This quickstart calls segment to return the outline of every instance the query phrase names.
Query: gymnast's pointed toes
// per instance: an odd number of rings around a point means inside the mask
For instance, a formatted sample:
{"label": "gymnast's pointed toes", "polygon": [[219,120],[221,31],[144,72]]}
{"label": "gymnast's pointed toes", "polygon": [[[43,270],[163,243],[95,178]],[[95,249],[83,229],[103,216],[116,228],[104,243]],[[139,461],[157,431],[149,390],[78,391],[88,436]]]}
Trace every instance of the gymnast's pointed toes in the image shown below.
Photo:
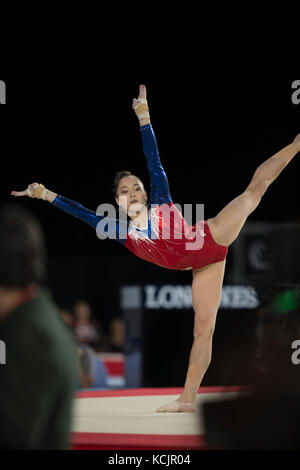
{"label": "gymnast's pointed toes", "polygon": [[156,410],[156,412],[169,412],[173,413],[188,412],[195,412],[195,404],[193,403],[182,403],[174,401],[175,402],[168,403],[164,405],[163,405]]}
{"label": "gymnast's pointed toes", "polygon": [[166,407],[162,406],[157,409],[156,408],[156,412],[165,412],[165,408]]}
{"label": "gymnast's pointed toes", "polygon": [[174,407],[175,408],[173,403],[167,403],[169,404],[165,404],[159,407],[156,411],[157,412],[167,412],[174,411]]}

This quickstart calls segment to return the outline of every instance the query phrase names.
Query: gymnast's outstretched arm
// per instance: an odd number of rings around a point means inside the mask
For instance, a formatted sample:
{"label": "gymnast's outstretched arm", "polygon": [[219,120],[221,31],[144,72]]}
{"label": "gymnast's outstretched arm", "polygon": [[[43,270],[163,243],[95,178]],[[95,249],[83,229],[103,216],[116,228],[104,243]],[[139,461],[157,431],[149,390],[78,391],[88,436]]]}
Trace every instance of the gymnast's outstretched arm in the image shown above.
{"label": "gymnast's outstretched arm", "polygon": [[69,214],[87,223],[96,229],[99,222],[103,217],[99,216],[93,211],[86,208],[78,202],[71,200],[55,193],[46,188],[41,184],[35,183],[31,183],[26,190],[17,192],[18,191],[12,191],[10,194],[16,197],[27,196],[31,198],[41,199],[49,202],[60,209]]}
{"label": "gymnast's outstretched arm", "polygon": [[96,230],[98,238],[103,239],[108,238],[117,240],[122,244],[126,243],[127,235],[127,227],[128,229],[127,221],[123,221],[112,217],[105,217],[101,215],[97,215],[94,211],[88,209],[79,203],[57,194],[44,187],[43,184],[31,183],[26,190],[17,192],[12,190],[11,195],[16,197],[25,196],[32,198],[41,199],[49,202],[63,211],[77,218],[93,227]]}

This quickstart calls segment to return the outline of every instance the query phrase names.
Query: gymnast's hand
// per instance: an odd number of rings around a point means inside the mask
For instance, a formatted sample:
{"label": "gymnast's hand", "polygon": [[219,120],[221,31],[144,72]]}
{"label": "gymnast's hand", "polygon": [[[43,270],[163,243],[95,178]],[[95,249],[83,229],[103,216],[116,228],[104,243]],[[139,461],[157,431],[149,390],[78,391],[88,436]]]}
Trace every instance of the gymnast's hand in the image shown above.
{"label": "gymnast's hand", "polygon": [[294,142],[294,143],[297,147],[299,152],[300,150],[300,134],[299,134],[295,137]]}
{"label": "gymnast's hand", "polygon": [[20,197],[27,196],[31,198],[41,198],[41,194],[44,188],[44,186],[39,184],[40,183],[31,183],[26,190],[22,191],[12,191],[11,194],[12,195],[16,197]]}
{"label": "gymnast's hand", "polygon": [[140,85],[139,88],[139,95],[137,99],[135,97],[133,100],[132,106],[134,111],[138,118],[140,123],[140,127],[150,123],[150,118],[148,105],[147,100],[147,93],[145,85]]}
{"label": "gymnast's hand", "polygon": [[53,202],[57,195],[57,194],[50,191],[44,187],[44,185],[37,183],[31,183],[26,190],[22,191],[13,191],[12,190],[11,195],[17,197],[22,197],[26,196],[32,198],[47,200],[50,202]]}

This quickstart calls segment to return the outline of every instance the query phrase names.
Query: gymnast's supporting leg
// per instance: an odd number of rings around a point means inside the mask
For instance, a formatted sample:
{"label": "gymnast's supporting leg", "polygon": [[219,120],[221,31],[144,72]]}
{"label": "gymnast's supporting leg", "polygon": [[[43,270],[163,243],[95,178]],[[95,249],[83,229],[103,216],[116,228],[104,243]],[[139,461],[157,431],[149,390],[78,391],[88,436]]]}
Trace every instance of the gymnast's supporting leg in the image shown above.
{"label": "gymnast's supporting leg", "polygon": [[226,260],[224,260],[205,267],[201,269],[193,271],[192,296],[193,306],[195,314],[194,327],[194,339],[190,356],[188,370],[184,390],[181,396],[175,401],[162,406],[156,411],[163,412],[191,412],[195,410],[195,402],[198,390],[204,375],[210,364],[212,352],[212,342],[218,308],[220,303],[225,269],[225,264]]}

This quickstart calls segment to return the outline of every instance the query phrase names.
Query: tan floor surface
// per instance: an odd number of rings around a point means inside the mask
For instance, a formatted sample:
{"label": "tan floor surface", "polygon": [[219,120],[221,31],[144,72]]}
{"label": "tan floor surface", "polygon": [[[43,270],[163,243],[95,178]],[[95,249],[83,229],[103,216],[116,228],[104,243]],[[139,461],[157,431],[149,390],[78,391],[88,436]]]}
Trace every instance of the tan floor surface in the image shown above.
{"label": "tan floor surface", "polygon": [[202,406],[204,402],[212,401],[226,398],[231,399],[239,394],[239,392],[227,392],[225,393],[204,393],[198,394],[197,401],[197,409],[196,413],[157,413],[155,410],[164,404],[177,399],[179,395],[158,395],[126,397],[80,398],[74,400],[72,432],[85,433],[104,433],[139,434],[195,435],[204,435],[204,425],[202,415]]}

